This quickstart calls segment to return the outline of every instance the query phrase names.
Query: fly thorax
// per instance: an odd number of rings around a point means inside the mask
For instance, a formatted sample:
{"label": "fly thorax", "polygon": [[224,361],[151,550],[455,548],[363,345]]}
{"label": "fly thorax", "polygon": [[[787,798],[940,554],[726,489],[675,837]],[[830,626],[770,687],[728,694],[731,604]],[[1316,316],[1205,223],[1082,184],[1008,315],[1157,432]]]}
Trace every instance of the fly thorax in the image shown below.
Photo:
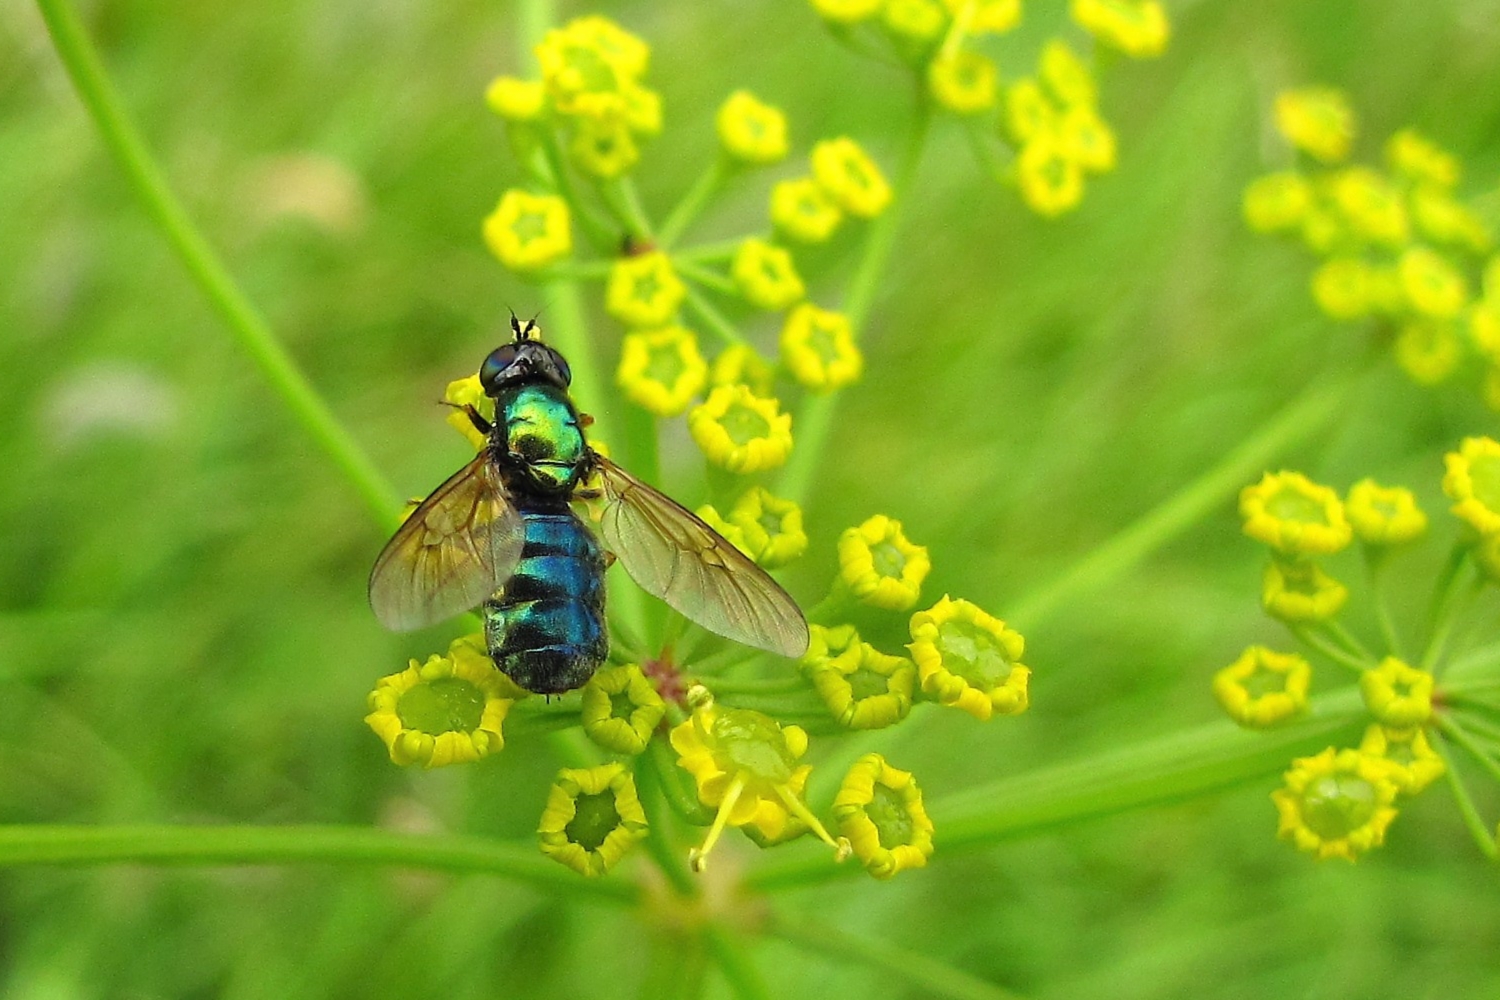
{"label": "fly thorax", "polygon": [[567,493],[575,487],[586,452],[586,446],[579,426],[577,413],[565,391],[549,384],[532,384],[505,391],[496,398],[497,412],[504,429],[506,452],[535,489],[549,493]]}

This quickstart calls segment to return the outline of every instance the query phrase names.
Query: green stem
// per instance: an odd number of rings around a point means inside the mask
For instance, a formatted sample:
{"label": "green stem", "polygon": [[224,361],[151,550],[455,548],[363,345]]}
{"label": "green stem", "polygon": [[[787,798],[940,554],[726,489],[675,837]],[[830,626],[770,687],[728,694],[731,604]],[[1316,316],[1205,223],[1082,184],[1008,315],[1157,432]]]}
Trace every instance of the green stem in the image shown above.
{"label": "green stem", "polygon": [[1334,618],[1321,623],[1321,628],[1337,643],[1344,649],[1359,660],[1374,664],[1378,663],[1377,659],[1364,645],[1360,640],[1343,625]]}
{"label": "green stem", "polygon": [[1444,759],[1446,777],[1464,822],[1482,853],[1490,860],[1500,860],[1500,850],[1478,810],[1467,788],[1457,770],[1453,757],[1442,738],[1433,741],[1436,750]]}
{"label": "green stem", "polygon": [[829,924],[779,915],[767,923],[764,933],[783,940],[805,951],[868,966],[916,988],[916,995],[927,997],[947,997],[956,1000],[1014,1000],[1015,994],[923,954],[886,941],[872,940],[866,935],[849,933]]}
{"label": "green stem", "polygon": [[202,291],[269,384],[304,429],[336,465],[359,494],[376,521],[383,529],[395,530],[401,499],[322,399],[239,287],[174,195],[127,114],[77,16],[65,0],[37,0],[60,57],[103,138],[137,196]]}
{"label": "green stem", "polygon": [[719,155],[714,161],[699,177],[669,213],[659,232],[657,242],[660,249],[669,250],[697,217],[708,202],[719,189],[728,175],[727,166],[723,157]]}
{"label": "green stem", "polygon": [[679,895],[690,898],[697,895],[698,887],[686,866],[686,852],[678,850],[674,845],[667,826],[670,818],[666,811],[667,793],[654,756],[647,754],[637,755],[634,761],[634,772],[640,801],[647,817],[647,849],[663,875]]}
{"label": "green stem", "polygon": [[1336,381],[1320,378],[1220,461],[1156,507],[1096,547],[1056,577],[1012,603],[1008,618],[1030,628],[1080,595],[1097,589],[1123,576],[1166,543],[1174,539],[1235,493],[1247,480],[1261,471],[1276,455],[1320,430],[1339,410],[1355,381],[1352,377]]}
{"label": "green stem", "polygon": [[1386,549],[1363,545],[1362,551],[1368,582],[1381,635],[1391,656],[1406,662],[1401,643],[1390,609],[1384,584],[1388,553]]}
{"label": "green stem", "polygon": [[[1201,797],[1285,770],[1291,757],[1354,738],[1365,712],[1357,690],[1348,689],[1313,698],[1308,717],[1274,729],[1249,731],[1223,720],[1095,754],[1075,761],[985,783],[932,803],[928,808],[937,827],[938,852],[933,861],[990,846],[1000,841],[1147,806]],[[815,855],[788,847],[783,859],[763,865],[747,881],[762,890],[819,883],[859,873],[856,865],[830,866],[825,852]]]}
{"label": "green stem", "polygon": [[632,181],[627,176],[598,181],[597,188],[601,197],[613,216],[622,224],[629,235],[637,241],[649,241],[653,240],[651,224],[643,209]]}
{"label": "green stem", "polygon": [[742,238],[736,240],[696,245],[672,251],[671,255],[674,261],[686,260],[702,263],[710,263],[728,260],[734,257],[744,241]]}
{"label": "green stem", "polygon": [[640,893],[637,885],[624,881],[584,879],[540,854],[536,849],[478,837],[412,835],[378,829],[336,826],[94,826],[0,825],[0,865],[87,865],[124,863],[212,865],[250,865],[315,863],[368,865],[444,870],[457,873],[498,875],[528,882],[571,897],[629,905],[638,901]]}
{"label": "green stem", "polygon": [[1458,721],[1450,716],[1440,714],[1433,717],[1434,721],[1441,732],[1468,753],[1495,781],[1500,782],[1500,763],[1476,741]]}
{"label": "green stem", "polygon": [[[728,345],[744,344],[746,341],[733,324],[700,292],[691,286],[686,287],[686,302],[690,310],[701,320],[722,340]],[[684,265],[685,273],[689,273],[687,269],[692,265]]]}
{"label": "green stem", "polygon": [[591,205],[582,198],[573,180],[564,155],[555,134],[550,127],[542,127],[541,132],[541,147],[555,190],[569,204],[570,212],[579,222],[586,236],[596,251],[602,255],[609,256],[620,252],[621,234],[613,229],[608,222],[597,214]]}
{"label": "green stem", "polygon": [[[909,201],[927,141],[932,114],[926,97],[922,94],[894,184],[892,201],[883,214],[869,225],[860,259],[845,298],[843,309],[856,339],[861,335],[879,289],[886,265],[895,246],[902,216]],[[839,394],[809,395],[794,417],[793,428],[797,443],[783,472],[778,493],[806,506],[815,477],[821,468]]]}
{"label": "green stem", "polygon": [[799,676],[793,675],[785,677],[742,679],[719,677],[701,677],[702,682],[716,695],[729,694],[750,694],[767,696],[797,694],[807,691],[807,682]]}
{"label": "green stem", "polygon": [[1287,624],[1288,629],[1304,644],[1331,660],[1356,672],[1361,674],[1375,666],[1374,662],[1368,662],[1348,652],[1339,646],[1329,641],[1306,626]]}
{"label": "green stem", "polygon": [[1467,565],[1467,548],[1458,542],[1439,582],[1435,598],[1431,632],[1420,663],[1420,668],[1437,676],[1441,673],[1438,666],[1456,620],[1484,582],[1482,577],[1464,594],[1464,570]]}
{"label": "green stem", "polygon": [[735,996],[743,1000],[768,1000],[770,995],[750,956],[737,936],[720,923],[708,923],[703,930],[704,937],[709,949]]}
{"label": "green stem", "polygon": [[679,272],[704,286],[729,295],[738,295],[738,288],[732,279],[711,269],[691,261],[674,259],[674,264]]}

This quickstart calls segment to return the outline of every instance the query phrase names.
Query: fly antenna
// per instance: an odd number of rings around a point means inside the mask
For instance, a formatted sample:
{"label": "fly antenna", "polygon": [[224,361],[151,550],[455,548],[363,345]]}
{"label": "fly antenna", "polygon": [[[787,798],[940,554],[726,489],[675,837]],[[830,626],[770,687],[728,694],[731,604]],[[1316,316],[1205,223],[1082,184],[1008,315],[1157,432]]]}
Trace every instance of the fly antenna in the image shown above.
{"label": "fly antenna", "polygon": [[513,309],[509,309],[510,317],[510,325],[516,340],[521,341],[525,340],[529,327],[528,323],[528,330],[523,330],[519,320]]}

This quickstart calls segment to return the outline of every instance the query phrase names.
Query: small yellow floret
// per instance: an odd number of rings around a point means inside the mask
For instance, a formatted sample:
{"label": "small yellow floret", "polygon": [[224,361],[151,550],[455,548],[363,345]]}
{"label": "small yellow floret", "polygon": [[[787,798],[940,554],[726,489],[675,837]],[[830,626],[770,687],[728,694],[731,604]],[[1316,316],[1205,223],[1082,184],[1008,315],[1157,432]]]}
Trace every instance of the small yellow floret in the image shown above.
{"label": "small yellow floret", "polygon": [[818,185],[842,210],[853,216],[868,219],[879,215],[891,201],[892,192],[882,173],[865,151],[848,136],[817,142],[811,153],[812,174]]}
{"label": "small yellow floret", "polygon": [[1029,706],[1028,685],[1030,669],[1019,662],[1024,650],[1024,637],[968,601],[950,599],[946,594],[934,607],[913,615],[908,626],[912,641],[907,647],[918,670],[923,690],[943,704],[956,707],[984,721],[995,715],[1022,714]]}
{"label": "small yellow floret", "polygon": [[495,113],[512,122],[524,122],[535,121],[543,115],[546,105],[546,93],[542,82],[502,76],[492,81],[486,92],[486,102]]}
{"label": "small yellow floret", "polygon": [[824,242],[832,235],[842,219],[842,211],[813,178],[805,177],[780,181],[772,188],[769,213],[772,222],[779,231],[796,240],[806,243]]}
{"label": "small yellow floret", "polygon": [[1414,668],[1394,657],[1386,657],[1376,669],[1365,671],[1360,678],[1360,689],[1367,707],[1373,716],[1384,725],[1401,728],[1424,724],[1431,716],[1434,679],[1430,673]]}
{"label": "small yellow floret", "polygon": [[552,787],[538,826],[539,844],[544,854],[588,877],[602,876],[628,852],[647,832],[647,820],[631,774],[621,763],[611,763],[585,769],[562,769]]}
{"label": "small yellow floret", "polygon": [[1448,453],[1445,457],[1446,472],[1442,484],[1444,492],[1455,502],[1451,512],[1468,524],[1481,536],[1500,535],[1500,444],[1488,437],[1465,438],[1457,452]]}
{"label": "small yellow floret", "polygon": [[1352,531],[1345,518],[1340,497],[1331,489],[1314,483],[1301,473],[1284,471],[1265,474],[1260,482],[1241,491],[1239,505],[1245,534],[1290,556],[1332,554],[1347,546],[1352,538]]}
{"label": "small yellow floret", "polygon": [[780,343],[782,361],[797,381],[814,392],[825,393],[841,388],[857,380],[862,372],[863,358],[853,340],[853,332],[847,317],[842,313],[824,309],[804,302],[791,311],[783,327]]}
{"label": "small yellow floret", "polygon": [[1214,694],[1228,715],[1243,727],[1260,728],[1271,726],[1306,712],[1311,674],[1311,665],[1301,655],[1277,653],[1263,646],[1253,646],[1246,649],[1236,661],[1216,674],[1213,683]]}
{"label": "small yellow floret", "polygon": [[633,327],[656,327],[665,325],[674,317],[686,294],[686,287],[676,273],[667,255],[658,250],[620,258],[612,267],[605,291],[605,310],[623,323]]}
{"label": "small yellow floret", "polygon": [[989,109],[995,105],[998,75],[995,64],[987,57],[971,50],[964,49],[948,54],[940,54],[929,63],[927,73],[929,91],[940,106],[959,115],[977,114]]}
{"label": "small yellow floret", "polygon": [[1269,616],[1295,625],[1327,621],[1335,617],[1347,601],[1348,591],[1344,585],[1326,573],[1314,562],[1303,560],[1289,561],[1272,558],[1263,575],[1262,605]]}
{"label": "small yellow floret", "polygon": [[777,108],[761,101],[747,90],[738,90],[731,94],[718,111],[716,121],[718,136],[724,149],[733,159],[747,164],[764,165],[778,162],[786,156],[788,147],[787,126],[784,114]]}
{"label": "small yellow floret", "polygon": [[1242,207],[1247,224],[1256,232],[1281,232],[1293,230],[1299,227],[1314,201],[1312,186],[1304,174],[1293,171],[1284,171],[1256,178],[1245,190]]}
{"label": "small yellow floret", "polygon": [[709,461],[732,472],[744,474],[776,468],[784,463],[792,448],[791,415],[782,412],[777,400],[758,397],[745,385],[721,385],[712,389],[706,401],[693,409],[688,416],[689,430]]}
{"label": "small yellow floret", "polygon": [[1275,116],[1278,129],[1294,145],[1326,163],[1340,162],[1347,157],[1355,134],[1355,118],[1346,96],[1337,89],[1325,87],[1310,87],[1280,92],[1275,100]]}
{"label": "small yellow floret", "polygon": [[1055,217],[1076,207],[1082,201],[1084,190],[1082,166],[1070,154],[1070,150],[1055,129],[1037,133],[1027,140],[1016,161],[1017,179],[1022,199],[1032,211],[1046,217]]}
{"label": "small yellow floret", "polygon": [[901,611],[913,607],[920,595],[920,588],[931,568],[928,550],[909,541],[900,522],[883,515],[874,515],[860,525],[844,530],[838,542],[840,578],[851,593],[863,603],[884,609]]}
{"label": "small yellow floret", "polygon": [[889,879],[900,871],[924,866],[933,852],[934,826],[925,809],[920,789],[910,773],[891,767],[880,754],[871,753],[860,758],[845,778],[835,799],[833,811],[840,829],[869,873],[877,879]]}
{"label": "small yellow floret", "polygon": [[1468,301],[1469,296],[1467,283],[1461,271],[1443,255],[1426,247],[1415,246],[1403,251],[1398,262],[1398,272],[1403,290],[1413,309],[1423,315],[1439,319],[1454,319],[1460,315]]}
{"label": "small yellow floret", "polygon": [[1158,56],[1165,50],[1171,30],[1164,9],[1157,0],[1071,0],[1069,8],[1072,19],[1102,43],[1137,59]]}
{"label": "small yellow floret", "polygon": [[1403,487],[1383,487],[1368,477],[1351,487],[1345,505],[1347,518],[1356,536],[1362,543],[1372,546],[1393,546],[1410,542],[1425,533],[1428,522],[1427,516],[1420,508],[1412,491]]}
{"label": "small yellow floret", "polygon": [[648,331],[633,331],[624,337],[616,381],[632,401],[658,416],[669,417],[683,414],[707,384],[708,365],[700,353],[696,336],[690,331],[678,325]]}
{"label": "small yellow floret", "polygon": [[1396,728],[1375,724],[1368,727],[1359,747],[1360,751],[1368,756],[1380,759],[1386,766],[1388,775],[1401,793],[1408,796],[1416,795],[1445,773],[1446,767],[1442,758],[1431,746],[1423,728],[1418,727]]}
{"label": "small yellow floret", "polygon": [[533,195],[518,189],[511,189],[503,195],[496,208],[483,222],[483,235],[488,248],[506,267],[523,272],[539,269],[569,255],[572,249],[569,211],[565,200],[552,195]]}
{"label": "small yellow floret", "polygon": [[1315,855],[1319,859],[1341,857],[1353,862],[1359,854],[1383,843],[1386,830],[1398,813],[1393,805],[1398,791],[1384,762],[1359,751],[1330,747],[1314,757],[1296,759],[1284,778],[1284,786],[1271,794],[1279,815],[1278,835],[1294,843],[1299,850]]}
{"label": "small yellow floret", "polygon": [[756,307],[772,311],[784,310],[801,301],[805,294],[805,288],[789,251],[760,239],[752,237],[746,239],[736,251],[730,267],[731,277],[746,300]]}
{"label": "small yellow floret", "polygon": [[1392,169],[1414,181],[1432,184],[1445,189],[1455,186],[1460,178],[1460,167],[1458,159],[1410,127],[1392,134],[1385,146],[1386,161]]}

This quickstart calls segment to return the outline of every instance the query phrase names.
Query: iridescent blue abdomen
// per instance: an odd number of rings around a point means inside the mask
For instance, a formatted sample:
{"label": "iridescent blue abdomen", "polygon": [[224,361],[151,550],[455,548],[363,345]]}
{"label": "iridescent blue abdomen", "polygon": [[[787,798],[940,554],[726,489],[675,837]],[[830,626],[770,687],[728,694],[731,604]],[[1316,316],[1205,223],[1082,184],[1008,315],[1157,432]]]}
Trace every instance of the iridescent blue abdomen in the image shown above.
{"label": "iridescent blue abdomen", "polygon": [[525,543],[514,575],[482,607],[488,651],[498,667],[525,689],[542,694],[560,693],[583,685],[607,655],[608,641],[604,612],[604,552],[587,526],[573,513],[566,499],[522,493],[512,498],[525,526]]}

